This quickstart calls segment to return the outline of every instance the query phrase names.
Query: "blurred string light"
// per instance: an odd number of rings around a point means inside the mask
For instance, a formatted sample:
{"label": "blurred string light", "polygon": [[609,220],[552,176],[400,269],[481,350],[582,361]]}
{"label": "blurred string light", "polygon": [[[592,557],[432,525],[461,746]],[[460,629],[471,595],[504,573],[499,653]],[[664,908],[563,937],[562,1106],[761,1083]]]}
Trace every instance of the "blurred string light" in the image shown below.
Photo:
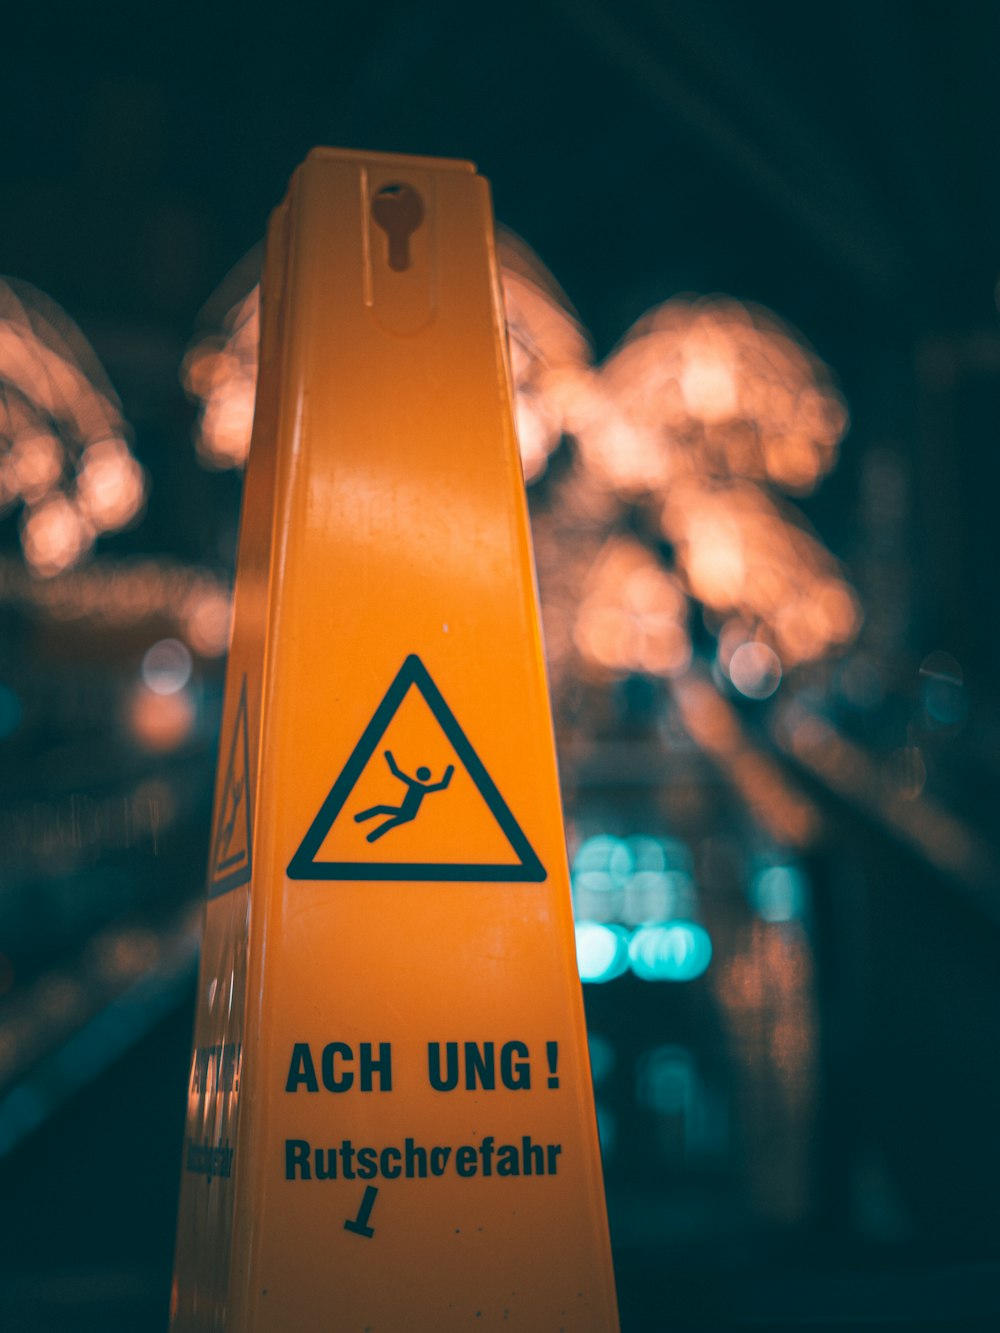
{"label": "blurred string light", "polygon": [[194,727],[196,710],[188,686],[192,673],[192,656],[186,645],[178,639],[169,638],[156,641],[145,653],[140,667],[140,681],[133,690],[127,706],[127,721],[131,732],[142,748],[155,753],[166,753],[179,747],[190,735]]}
{"label": "blurred string light", "polygon": [[190,692],[183,688],[165,693],[140,682],[134,689],[127,702],[126,719],[131,735],[143,749],[156,754],[164,754],[176,749],[189,738],[195,724],[195,706]]}
{"label": "blurred string light", "polygon": [[583,657],[598,666],[619,672],[642,672],[663,677],[680,674],[691,665],[692,647],[687,628],[687,596],[677,576],[664,569],[653,552],[636,539],[612,536],[602,548],[583,585],[582,598],[575,618],[574,639]]}
{"label": "blurred string light", "polygon": [[600,983],[614,980],[629,971],[642,981],[692,981],[706,972],[713,954],[709,933],[694,917],[697,894],[690,871],[691,857],[688,848],[677,839],[636,836],[623,839],[601,833],[585,840],[574,857],[572,872],[578,969],[583,982]]}
{"label": "blurred string light", "polygon": [[20,605],[56,620],[120,629],[154,622],[172,627],[189,648],[204,658],[222,656],[228,647],[231,616],[231,597],[228,585],[210,571],[167,559],[142,559],[112,563],[96,560],[84,567],[43,581],[27,577],[19,561],[0,558],[0,603]]}
{"label": "blurred string light", "polygon": [[808,883],[801,869],[797,865],[775,864],[759,869],[752,877],[750,883],[750,901],[757,914],[765,921],[771,923],[793,922],[802,918],[806,910],[808,902]]}
{"label": "blurred string light", "polygon": [[750,699],[761,700],[771,697],[780,685],[783,673],[780,658],[768,644],[749,638],[746,625],[737,620],[730,620],[724,624],[718,637],[717,650],[717,666],[739,693]]}
{"label": "blurred string light", "polygon": [[[585,662],[613,672],[631,671],[668,677],[683,673],[692,655],[685,622],[688,598],[729,623],[727,671],[735,655],[735,688],[750,698],[766,698],[780,683],[782,670],[817,659],[852,642],[860,623],[859,604],[831,555],[773,489],[797,496],[808,494],[834,465],[848,415],[826,369],[771,313],[724,299],[673,299],[638,321],[603,367],[592,365],[588,344],[563,306],[555,316],[550,309],[558,291],[540,264],[502,245],[504,291],[509,306],[518,422],[526,410],[550,424],[544,448],[550,454],[565,434],[577,444],[573,460],[589,484],[572,486],[578,520],[593,516],[595,491],[616,502],[601,514],[606,534],[629,506],[640,508],[647,520],[645,571],[631,544],[609,534],[609,549],[596,552],[588,581],[599,586],[579,607],[573,639]],[[526,478],[539,476],[536,428],[524,450]],[[661,622],[658,651],[635,626],[640,619]],[[545,338],[551,325],[556,329],[551,357]],[[658,546],[665,540],[672,554],[666,562]]]}
{"label": "blurred string light", "polygon": [[159,641],[152,645],[144,655],[141,667],[141,674],[144,685],[155,694],[164,695],[175,694],[186,686],[192,674],[192,657],[186,646],[177,639],[170,638]]}
{"label": "blurred string light", "polygon": [[222,330],[198,340],[188,351],[182,364],[181,376],[184,387],[200,404],[195,438],[199,459],[212,470],[242,466],[249,449],[256,389],[259,330],[259,287],[255,286],[225,314]]}
{"label": "blurred string light", "polygon": [[614,980],[630,970],[642,981],[686,982],[700,977],[709,966],[712,956],[712,943],[708,932],[700,923],[688,921],[672,921],[642,926],[632,932],[619,925],[581,921],[576,924],[576,940],[578,971],[583,983],[599,983]]}
{"label": "blurred string light", "polygon": [[89,345],[60,307],[28,284],[0,278],[0,514],[20,507],[21,538],[26,560],[33,574],[48,578],[72,567],[86,555],[100,535],[120,530],[138,517],[145,501],[145,474],[131,452],[119,403]]}
{"label": "blurred string light", "polygon": [[[572,488],[581,508],[603,495],[599,526],[609,541],[592,562],[572,637],[583,660],[608,671],[670,676],[684,671],[692,656],[686,618],[690,598],[728,621],[731,641],[726,670],[736,666],[735,688],[750,698],[765,698],[777,688],[783,670],[824,656],[852,641],[861,623],[858,603],[835,560],[790,507],[768,492],[770,487],[805,496],[833,466],[847,423],[846,409],[825,368],[771,313],[726,299],[669,301],[638,321],[603,367],[594,365],[588,340],[555,282],[523,243],[504,233],[499,249],[508,323],[515,408],[526,481],[537,480],[564,436],[576,441],[573,464],[586,483]],[[240,466],[250,447],[259,327],[259,292],[255,286],[226,313],[222,327],[196,340],[183,360],[182,381],[200,407],[195,436],[199,456],[212,468]],[[609,536],[621,512],[637,503],[649,512],[654,538],[671,544],[670,568],[652,543]]]}
{"label": "blurred string light", "polygon": [[541,477],[563,436],[573,432],[570,414],[591,359],[588,339],[562,290],[529,247],[508,230],[499,229],[498,246],[514,394],[515,419],[525,479],[529,484]]}
{"label": "blurred string light", "polygon": [[576,925],[576,943],[578,968],[581,979],[586,982],[601,982],[611,980],[624,974],[629,968],[629,935],[622,927],[583,921]]}
{"label": "blurred string light", "polygon": [[642,926],[634,933],[629,943],[629,958],[633,973],[643,981],[689,981],[701,976],[708,968],[712,955],[712,946],[708,932],[699,923],[688,921],[673,921],[665,923]]}

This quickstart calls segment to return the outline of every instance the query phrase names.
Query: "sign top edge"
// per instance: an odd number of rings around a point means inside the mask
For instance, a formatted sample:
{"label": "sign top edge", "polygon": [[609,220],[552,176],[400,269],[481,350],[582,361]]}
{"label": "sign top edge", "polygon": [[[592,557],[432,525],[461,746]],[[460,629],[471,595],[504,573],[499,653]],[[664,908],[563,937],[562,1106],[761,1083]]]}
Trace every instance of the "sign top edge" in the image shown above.
{"label": "sign top edge", "polygon": [[359,166],[370,165],[378,167],[398,166],[401,170],[416,169],[440,171],[447,170],[465,174],[477,174],[477,164],[461,159],[346,149],[319,145],[311,148],[302,165],[314,162],[340,162]]}

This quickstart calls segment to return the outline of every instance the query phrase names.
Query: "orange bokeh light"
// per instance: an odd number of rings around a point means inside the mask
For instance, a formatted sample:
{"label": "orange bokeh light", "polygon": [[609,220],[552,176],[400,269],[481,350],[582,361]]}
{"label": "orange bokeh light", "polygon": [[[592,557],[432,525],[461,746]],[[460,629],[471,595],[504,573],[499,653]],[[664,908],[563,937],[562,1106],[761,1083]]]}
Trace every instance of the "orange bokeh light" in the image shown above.
{"label": "orange bokeh light", "polygon": [[99,534],[121,529],[141,512],[146,492],[145,474],[128,447],[120,406],[93,352],[71,321],[52,301],[26,284],[0,279],[0,509],[23,504],[21,525],[24,554],[31,571],[49,578],[73,566],[90,550]]}
{"label": "orange bokeh light", "polygon": [[156,753],[166,753],[179,747],[189,736],[194,723],[194,706],[188,693],[184,690],[168,694],[158,694],[144,685],[138,685],[132,693],[128,706],[128,725],[135,740],[146,750]]}

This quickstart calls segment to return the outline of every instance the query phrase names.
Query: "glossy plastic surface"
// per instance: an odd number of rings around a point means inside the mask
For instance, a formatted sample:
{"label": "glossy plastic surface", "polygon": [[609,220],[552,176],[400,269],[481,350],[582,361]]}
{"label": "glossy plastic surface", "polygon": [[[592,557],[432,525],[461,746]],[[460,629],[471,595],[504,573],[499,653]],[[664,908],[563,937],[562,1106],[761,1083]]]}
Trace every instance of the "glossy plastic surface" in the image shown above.
{"label": "glossy plastic surface", "polygon": [[[258,409],[246,481],[233,649],[227,688],[188,1137],[179,1229],[173,1329],[418,1332],[451,1329],[614,1330],[618,1328],[523,482],[513,429],[488,187],[469,164],[316,150],[299,170],[268,237]],[[406,192],[404,226],[402,240],[383,225]],[[214,1084],[205,1051],[234,1045],[240,1056],[222,1056]],[[241,884],[240,839],[246,839],[251,881]]]}

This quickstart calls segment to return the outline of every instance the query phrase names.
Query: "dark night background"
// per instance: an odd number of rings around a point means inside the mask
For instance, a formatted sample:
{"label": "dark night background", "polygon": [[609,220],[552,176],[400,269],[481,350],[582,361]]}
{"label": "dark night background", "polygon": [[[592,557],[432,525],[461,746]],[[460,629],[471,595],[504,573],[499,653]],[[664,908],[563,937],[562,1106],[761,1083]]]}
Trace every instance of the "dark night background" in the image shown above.
{"label": "dark night background", "polygon": [[[651,1182],[621,1148],[607,1157],[607,1182],[624,1328],[838,1327],[988,1328],[1000,1326],[996,1040],[1000,1013],[1000,891],[995,810],[1000,786],[1000,635],[994,551],[1000,478],[1000,7],[847,0],[834,8],[778,3],[553,0],[494,9],[383,4],[268,10],[73,11],[6,21],[0,100],[0,272],[42,290],[81,328],[118,393],[151,489],[142,522],[97,544],[101,562],[153,557],[230,578],[240,476],[203,469],[191,441],[195,412],[178,379],[185,348],[220,312],[205,302],[259,240],[294,168],[314,144],[472,159],[492,183],[497,218],[534,248],[573,302],[602,359],[644,311],[678,293],[723,294],[765,306],[796,328],[833,372],[852,416],[837,468],[800,508],[846,567],[866,611],[865,660],[881,673],[878,706],[853,712],[835,670],[785,682],[775,703],[746,713],[751,734],[822,811],[829,835],[799,859],[809,893],[808,958],[816,1053],[803,1159],[775,1207],[753,1175],[754,1131],[735,1128],[716,1157],[664,1150]],[[111,719],[161,625],[103,631],[48,618],[10,573],[21,563],[16,515],[0,518],[0,680],[18,711],[0,739],[0,1320],[14,1330],[165,1329],[194,990],[189,911],[203,881],[222,678],[218,659],[196,663],[197,722],[187,743],[166,757],[141,756]],[[882,789],[856,789],[781,748],[779,711],[785,694],[821,711],[891,783],[892,755],[918,753],[928,793],[976,849],[963,866],[936,859],[930,822],[909,837]],[[703,983],[651,989],[629,977],[585,992],[593,1028],[622,1053],[662,1035],[692,1051],[720,1088],[752,1054],[717,1034]],[[112,801],[146,783],[170,795],[171,823],[152,841],[99,838],[87,854],[59,864],[23,850],[73,800]],[[568,808],[587,831],[677,833],[635,825],[613,774],[584,776],[563,758]],[[619,683],[591,707],[625,740],[654,734],[659,696],[639,678]],[[925,727],[926,662],[944,652],[962,702],[942,728]],[[726,824],[728,799],[697,769],[703,840]],[[627,1102],[625,1085],[608,1094],[626,1140],[666,1143]],[[7,1082],[6,1044],[32,1039],[34,1053]]]}

